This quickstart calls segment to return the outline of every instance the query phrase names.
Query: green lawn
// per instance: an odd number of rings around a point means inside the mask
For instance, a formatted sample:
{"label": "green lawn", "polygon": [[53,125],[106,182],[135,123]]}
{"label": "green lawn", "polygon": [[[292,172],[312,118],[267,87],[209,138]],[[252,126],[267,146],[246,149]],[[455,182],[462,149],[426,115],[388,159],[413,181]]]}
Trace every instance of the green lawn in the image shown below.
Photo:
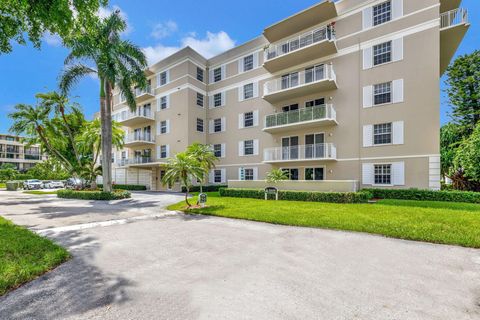
{"label": "green lawn", "polygon": [[0,189],[5,189],[6,188],[6,184],[4,183],[0,183]]}
{"label": "green lawn", "polygon": [[443,202],[414,201],[398,200],[383,200],[375,204],[341,204],[287,201],[270,201],[251,199],[219,197],[217,193],[210,193],[207,201],[208,207],[198,209],[186,210],[184,202],[170,206],[169,210],[180,210],[189,213],[211,215],[265,222],[277,224],[356,231],[384,235],[390,237],[469,247],[480,248],[480,205],[476,204]]}
{"label": "green lawn", "polygon": [[32,190],[28,191],[23,191],[23,193],[27,194],[38,195],[53,194],[57,194],[57,191],[47,191],[35,190]]}
{"label": "green lawn", "polygon": [[66,260],[70,257],[68,252],[48,239],[37,235],[26,229],[15,225],[0,216],[0,296],[26,282],[31,280],[55,267]]}

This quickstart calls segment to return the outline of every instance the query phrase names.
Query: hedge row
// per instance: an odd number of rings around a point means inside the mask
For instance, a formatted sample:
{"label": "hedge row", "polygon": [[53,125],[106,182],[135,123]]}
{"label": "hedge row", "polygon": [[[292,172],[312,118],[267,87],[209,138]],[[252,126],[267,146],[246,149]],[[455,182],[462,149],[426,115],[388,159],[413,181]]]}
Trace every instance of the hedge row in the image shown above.
{"label": "hedge row", "polygon": [[90,200],[116,200],[130,198],[131,196],[130,192],[123,190],[116,190],[113,192],[93,191],[89,191],[81,190],[83,191],[71,190],[68,189],[64,190],[57,190],[57,198],[73,199]]}
{"label": "hedge row", "polygon": [[[138,191],[142,191],[147,190],[147,187],[144,185],[140,185],[122,184],[112,184],[112,188],[115,190],[125,190]],[[103,187],[103,184],[99,184],[96,186],[100,189],[104,188]]]}
{"label": "hedge row", "polygon": [[[225,188],[228,186],[224,185],[211,185],[207,186],[202,186],[203,192],[218,192],[220,188]],[[192,192],[200,192],[200,186],[192,186],[189,191]],[[182,190],[182,192],[186,192],[186,189],[183,185]]]}
{"label": "hedge row", "polygon": [[[364,203],[372,198],[372,194],[366,191],[358,192],[327,192],[293,191],[284,191],[280,190],[278,193],[278,200],[298,201],[319,202],[342,203]],[[228,188],[220,188],[220,196],[229,197],[264,199],[265,194],[263,189],[250,189]],[[269,195],[269,199],[274,199],[275,195]]]}
{"label": "hedge row", "polygon": [[385,199],[413,200],[428,201],[462,202],[471,203],[480,203],[480,192],[452,191],[437,191],[417,189],[364,189],[361,191],[367,191],[371,193],[374,198]]}

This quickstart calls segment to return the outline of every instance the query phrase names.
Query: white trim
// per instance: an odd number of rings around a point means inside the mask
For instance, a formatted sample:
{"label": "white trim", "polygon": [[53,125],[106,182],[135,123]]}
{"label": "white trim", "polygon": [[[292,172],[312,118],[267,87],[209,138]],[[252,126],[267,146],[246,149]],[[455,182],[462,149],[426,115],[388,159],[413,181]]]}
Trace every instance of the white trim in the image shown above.
{"label": "white trim", "polygon": [[426,154],[428,155],[415,155],[401,156],[397,156],[377,157],[370,157],[354,158],[350,158],[336,159],[336,161],[354,161],[373,160],[381,160],[400,159],[420,158],[426,158],[430,157],[441,156],[436,154],[432,155]]}
{"label": "white trim", "polygon": [[258,83],[261,81],[272,78],[272,77],[269,73],[253,78],[250,78],[240,82],[227,86],[218,88],[214,90],[209,91],[209,94],[214,94],[223,91],[227,91],[229,90],[236,89],[240,86],[242,86],[246,84],[253,83],[257,82]]}

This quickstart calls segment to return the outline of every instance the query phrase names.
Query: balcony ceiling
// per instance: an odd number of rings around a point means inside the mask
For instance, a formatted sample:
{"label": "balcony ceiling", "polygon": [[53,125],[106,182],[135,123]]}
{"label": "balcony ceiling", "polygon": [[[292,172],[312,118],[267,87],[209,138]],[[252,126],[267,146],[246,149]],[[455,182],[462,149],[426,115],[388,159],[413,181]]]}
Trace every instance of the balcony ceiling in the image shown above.
{"label": "balcony ceiling", "polygon": [[304,85],[293,87],[283,90],[277,91],[267,95],[264,95],[263,98],[264,99],[272,104],[274,104],[284,100],[288,100],[302,96],[333,90],[338,88],[335,80],[326,79],[320,81],[314,82]]}
{"label": "balcony ceiling", "polygon": [[440,75],[443,75],[447,68],[449,64],[469,28],[470,24],[460,24],[440,31]]}
{"label": "balcony ceiling", "polygon": [[316,128],[320,127],[333,126],[338,124],[336,120],[323,118],[324,119],[319,119],[307,121],[302,121],[294,123],[263,128],[263,131],[273,134],[277,133],[281,133],[300,130],[301,129]]}
{"label": "balcony ceiling", "polygon": [[460,6],[462,0],[441,0],[440,3],[440,13],[441,13],[456,9]]}
{"label": "balcony ceiling", "polygon": [[137,103],[141,103],[151,99],[155,98],[155,95],[152,93],[145,92],[137,96],[136,99]]}
{"label": "balcony ceiling", "polygon": [[147,145],[153,145],[156,143],[152,141],[137,140],[133,140],[135,141],[126,141],[124,144],[125,147],[129,147],[129,148],[142,146]]}
{"label": "balcony ceiling", "polygon": [[315,5],[300,12],[264,29],[263,36],[271,43],[275,42],[327,20],[337,17],[337,12],[335,4],[332,0],[323,0],[323,1]]}
{"label": "balcony ceiling", "polygon": [[122,126],[129,127],[137,126],[143,124],[144,124],[147,122],[154,121],[154,119],[152,118],[141,116],[135,116],[119,122]]}

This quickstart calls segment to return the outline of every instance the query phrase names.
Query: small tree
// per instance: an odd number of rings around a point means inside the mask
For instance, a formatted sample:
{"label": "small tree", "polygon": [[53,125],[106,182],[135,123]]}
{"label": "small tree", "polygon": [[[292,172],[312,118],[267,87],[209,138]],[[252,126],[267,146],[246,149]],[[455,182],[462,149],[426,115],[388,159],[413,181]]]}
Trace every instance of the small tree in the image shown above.
{"label": "small tree", "polygon": [[188,146],[187,150],[187,154],[198,161],[203,169],[203,172],[201,178],[199,178],[200,182],[200,192],[204,192],[202,187],[208,174],[211,169],[215,168],[215,162],[219,160],[215,155],[210,146],[208,145],[197,143],[193,143],[192,145]]}
{"label": "small tree", "polygon": [[7,163],[0,165],[0,181],[4,181],[11,180],[15,179],[16,175],[19,173],[17,169],[14,166],[14,165]]}
{"label": "small tree", "polygon": [[464,172],[464,176],[470,180],[476,183],[480,183],[480,123],[476,127],[476,128],[472,134],[466,139],[462,141],[459,148],[454,160],[454,166],[456,170],[460,170]]}
{"label": "small tree", "polygon": [[273,169],[272,171],[268,172],[266,177],[268,183],[276,183],[280,181],[288,180],[288,176],[286,172],[281,169]]}
{"label": "small tree", "polygon": [[169,159],[165,167],[165,174],[162,179],[162,184],[170,186],[174,184],[178,181],[186,188],[185,197],[185,201],[188,207],[191,207],[191,205],[188,201],[188,196],[190,189],[192,185],[192,179],[200,179],[203,175],[204,169],[200,163],[190,155],[185,152],[176,153],[175,157]]}

